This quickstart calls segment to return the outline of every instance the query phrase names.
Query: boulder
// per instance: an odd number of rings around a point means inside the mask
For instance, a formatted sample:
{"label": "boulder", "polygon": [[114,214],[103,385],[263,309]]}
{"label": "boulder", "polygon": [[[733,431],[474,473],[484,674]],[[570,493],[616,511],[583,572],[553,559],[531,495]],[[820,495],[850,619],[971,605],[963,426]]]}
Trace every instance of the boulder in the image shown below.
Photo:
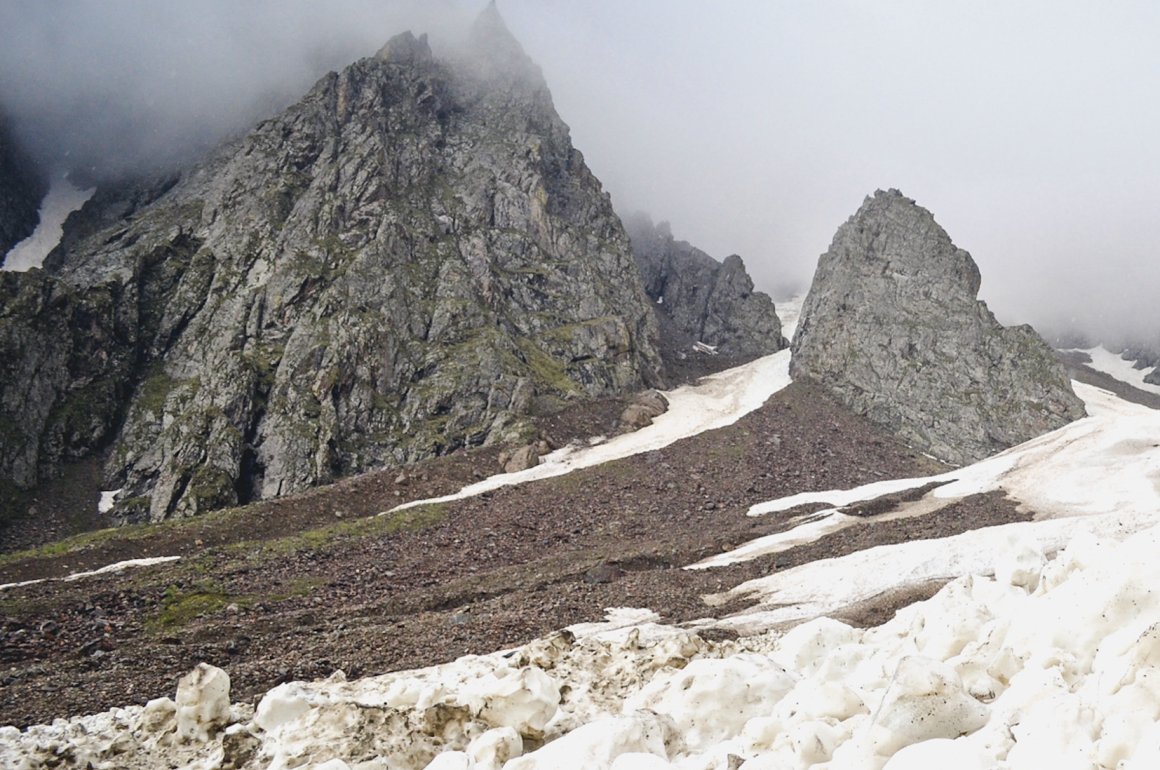
{"label": "boulder", "polygon": [[821,256],[792,346],[791,375],[816,381],[852,409],[887,428],[908,444],[950,464],[967,464],[1057,428],[1086,414],[1049,346],[1028,326],[1003,328],[977,296],[981,276],[970,254],[956,247],[929,212],[896,190],[876,192],[837,232],[828,251]]}
{"label": "boulder", "polygon": [[620,415],[619,423],[623,431],[630,432],[651,425],[654,418],[666,412],[669,407],[668,401],[660,391],[652,389],[635,395]]}
{"label": "boulder", "polygon": [[539,465],[541,456],[540,448],[534,444],[530,444],[518,448],[510,453],[501,454],[500,463],[505,473],[516,473]]}

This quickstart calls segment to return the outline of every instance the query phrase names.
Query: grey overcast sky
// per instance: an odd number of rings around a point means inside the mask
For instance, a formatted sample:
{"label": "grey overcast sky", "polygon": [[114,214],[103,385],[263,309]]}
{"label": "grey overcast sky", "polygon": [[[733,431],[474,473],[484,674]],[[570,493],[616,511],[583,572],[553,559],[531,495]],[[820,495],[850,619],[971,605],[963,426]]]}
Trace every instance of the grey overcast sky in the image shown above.
{"label": "grey overcast sky", "polygon": [[[983,295],[1002,320],[1056,328],[1068,323],[1124,331],[1160,343],[1160,2],[1153,0],[732,0],[499,0],[507,23],[542,69],[573,138],[622,211],[641,209],[672,223],[674,233],[718,257],[740,252],[764,290],[807,281],[837,226],[876,188],[897,187],[932,211],[958,245],[972,252],[983,273]],[[435,47],[485,4],[463,0],[199,0],[195,3],[148,0],[5,0],[0,7],[0,101],[45,158],[117,167],[188,154],[295,99],[321,74],[371,52],[402,28],[433,31]]]}

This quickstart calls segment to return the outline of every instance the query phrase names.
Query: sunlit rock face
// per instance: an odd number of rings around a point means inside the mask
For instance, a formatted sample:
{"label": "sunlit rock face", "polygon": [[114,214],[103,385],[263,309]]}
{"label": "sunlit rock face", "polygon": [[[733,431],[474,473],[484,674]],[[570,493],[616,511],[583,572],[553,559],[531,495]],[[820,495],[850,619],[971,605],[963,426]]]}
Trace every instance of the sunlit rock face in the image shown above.
{"label": "sunlit rock face", "polygon": [[15,144],[4,115],[0,112],[0,264],[11,247],[32,233],[37,223],[39,204],[47,188],[43,176],[38,173],[31,162]]}
{"label": "sunlit rock face", "polygon": [[526,414],[564,399],[620,393],[660,381],[654,316],[609,198],[575,149],[539,72],[490,6],[475,25],[465,51],[452,60],[434,57],[425,39],[400,34],[373,56],[325,77],[298,103],[175,180],[102,191],[69,221],[61,247],[45,262],[62,280],[81,288],[114,279],[122,289],[121,310],[137,330],[132,396],[106,466],[107,488],[124,488],[113,514],[122,520],[165,519],[298,490],[364,469],[414,461],[467,445],[513,440],[527,431]]}
{"label": "sunlit rock face", "polygon": [[1028,326],[1003,328],[977,296],[981,276],[969,253],[956,247],[929,212],[896,190],[876,192],[837,232],[829,250],[821,256],[793,343],[792,374],[819,382],[854,410],[895,432],[903,441],[953,465],[973,462],[1084,416],[1084,409],[1047,344]]}
{"label": "sunlit rock face", "polygon": [[757,356],[775,352],[786,346],[772,300],[767,294],[754,291],[754,285],[740,256],[732,255],[720,262],[685,241],[675,240],[667,223],[654,224],[646,214],[637,214],[623,218],[631,241],[634,257],[643,277],[644,287],[659,313],[671,319],[675,327],[692,339],[716,347],[724,355]]}

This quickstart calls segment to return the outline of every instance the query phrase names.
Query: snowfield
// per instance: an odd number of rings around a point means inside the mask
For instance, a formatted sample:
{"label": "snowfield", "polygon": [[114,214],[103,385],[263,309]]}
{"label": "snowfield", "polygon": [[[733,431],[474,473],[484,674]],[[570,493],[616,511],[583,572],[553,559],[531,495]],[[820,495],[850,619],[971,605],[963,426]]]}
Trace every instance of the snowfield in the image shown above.
{"label": "snowfield", "polygon": [[[749,515],[766,515],[812,501],[830,505],[792,529],[691,566],[703,569],[776,551],[867,521],[839,513],[843,505],[933,483],[940,485],[883,517],[925,514],[973,493],[1001,490],[1039,514],[1036,520],[976,530],[946,538],[884,546],[771,574],[707,600],[749,599],[752,608],[722,620],[667,627],[647,608],[610,610],[607,623],[576,625],[522,647],[418,670],[348,681],[340,673],[324,681],[279,684],[255,704],[232,704],[227,673],[203,664],[180,682],[175,697],[27,729],[0,728],[0,767],[40,767],[358,770],[925,770],[1154,770],[1160,766],[1160,498],[1160,414],[1077,382],[1090,417],[966,468],[929,478],[897,480],[776,500],[754,506]],[[946,583],[932,598],[907,606],[881,627],[860,630],[826,616],[854,602],[931,579]],[[751,374],[774,375],[761,388],[778,386],[782,366],[765,359],[730,382],[758,387]],[[713,627],[744,631],[737,640],[710,641],[697,634]],[[613,441],[572,454],[626,451],[637,444]],[[640,446],[678,432],[662,424]],[[677,391],[670,395],[678,423],[685,408]]]}

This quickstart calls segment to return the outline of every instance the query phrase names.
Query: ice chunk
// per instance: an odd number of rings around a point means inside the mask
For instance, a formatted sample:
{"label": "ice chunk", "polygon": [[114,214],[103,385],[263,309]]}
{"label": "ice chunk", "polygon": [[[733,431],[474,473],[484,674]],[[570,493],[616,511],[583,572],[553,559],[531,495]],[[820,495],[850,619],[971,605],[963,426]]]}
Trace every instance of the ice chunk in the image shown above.
{"label": "ice chunk", "polygon": [[1010,547],[1002,552],[995,565],[995,578],[998,582],[1019,587],[1032,592],[1037,588],[1042,570],[1047,565],[1047,558],[1042,549],[1034,543],[1018,537],[1012,537]]}
{"label": "ice chunk", "polygon": [[297,719],[309,711],[311,707],[306,697],[301,683],[293,682],[276,686],[267,692],[257,706],[254,723],[265,732],[276,733],[285,725]]}
{"label": "ice chunk", "polygon": [[480,770],[499,770],[509,760],[520,756],[523,751],[523,741],[518,732],[512,727],[502,727],[490,730],[472,741],[467,751]]}
{"label": "ice chunk", "polygon": [[619,755],[613,762],[608,770],[670,770],[673,766],[666,760],[653,754],[633,752]]}
{"label": "ice chunk", "polygon": [[941,770],[994,770],[995,762],[977,749],[960,740],[942,739],[932,739],[904,747],[887,762],[882,770],[930,770],[934,768]]}
{"label": "ice chunk", "polygon": [[433,759],[425,768],[425,770],[474,770],[475,764],[471,756],[466,753],[457,751],[453,751],[440,754]]}
{"label": "ice chunk", "polygon": [[557,683],[541,669],[534,667],[528,667],[518,670],[507,669],[487,674],[464,689],[468,698],[482,703],[479,716],[488,723],[497,727],[511,727],[523,734],[534,735],[540,734],[556,712],[560,699],[560,689]]}
{"label": "ice chunk", "polygon": [[625,711],[647,709],[671,717],[689,749],[696,751],[706,750],[716,743],[739,734],[748,720],[767,713],[796,684],[796,678],[764,655],[739,654],[726,659],[695,659],[682,670],[660,674],[641,691],[626,701]]}
{"label": "ice chunk", "polygon": [[197,667],[179,681],[176,697],[176,721],[178,738],[183,741],[204,741],[229,723],[229,702],[230,680],[225,670],[201,662]]}
{"label": "ice chunk", "polygon": [[973,732],[983,726],[989,715],[987,707],[969,696],[964,690],[955,672],[943,663],[918,656],[907,656],[900,661],[892,681],[875,715],[872,736],[876,752],[883,756],[890,756],[906,745],[937,738],[953,738]]}
{"label": "ice chunk", "polygon": [[349,764],[340,759],[331,759],[331,760],[318,764],[312,765],[310,770],[352,770]]}
{"label": "ice chunk", "polygon": [[594,770],[607,767],[622,754],[649,753],[668,760],[668,746],[678,740],[678,732],[670,719],[650,712],[638,712],[627,716],[602,718],[591,722],[546,745],[540,749],[508,763],[503,770]]}

